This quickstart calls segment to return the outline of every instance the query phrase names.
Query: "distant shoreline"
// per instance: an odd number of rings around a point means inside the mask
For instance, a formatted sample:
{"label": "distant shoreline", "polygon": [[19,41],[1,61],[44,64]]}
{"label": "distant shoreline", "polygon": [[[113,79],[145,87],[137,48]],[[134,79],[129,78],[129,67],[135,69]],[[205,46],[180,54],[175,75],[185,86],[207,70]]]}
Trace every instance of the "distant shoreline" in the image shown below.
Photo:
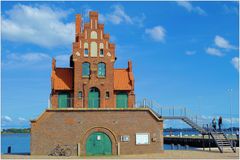
{"label": "distant shoreline", "polygon": [[30,132],[28,133],[1,133],[1,135],[7,135],[10,134],[8,135],[19,134],[30,134]]}
{"label": "distant shoreline", "polygon": [[3,129],[1,132],[1,134],[15,134],[22,133],[20,134],[26,133],[30,133],[30,128],[17,129],[15,128],[12,128],[8,129]]}
{"label": "distant shoreline", "polygon": [[[2,129],[1,134],[14,134],[19,133],[23,134],[26,133],[30,133],[30,128],[10,128],[8,129]],[[165,127],[164,132],[188,132],[195,131],[194,129],[190,128],[185,128],[181,129],[177,128],[166,128]],[[236,131],[240,129],[237,127],[233,127],[233,131],[235,132]],[[230,128],[225,128],[227,129],[223,129],[223,131],[230,131]]]}

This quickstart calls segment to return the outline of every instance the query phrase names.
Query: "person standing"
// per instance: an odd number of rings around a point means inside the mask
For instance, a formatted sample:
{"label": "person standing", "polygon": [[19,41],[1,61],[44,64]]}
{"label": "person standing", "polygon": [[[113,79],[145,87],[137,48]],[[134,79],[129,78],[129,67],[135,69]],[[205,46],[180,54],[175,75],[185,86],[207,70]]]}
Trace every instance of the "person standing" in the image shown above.
{"label": "person standing", "polygon": [[214,117],[212,121],[212,126],[214,129],[215,131],[216,129],[216,121]]}
{"label": "person standing", "polygon": [[220,131],[221,131],[222,121],[222,117],[220,115],[218,122],[218,126]]}

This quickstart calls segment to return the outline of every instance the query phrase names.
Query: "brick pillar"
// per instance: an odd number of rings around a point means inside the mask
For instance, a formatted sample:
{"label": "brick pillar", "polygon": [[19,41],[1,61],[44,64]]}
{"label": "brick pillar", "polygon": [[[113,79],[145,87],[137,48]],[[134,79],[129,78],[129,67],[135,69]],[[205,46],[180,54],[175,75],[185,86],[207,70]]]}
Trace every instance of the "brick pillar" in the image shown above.
{"label": "brick pillar", "polygon": [[133,91],[130,91],[128,94],[128,106],[129,108],[133,108],[135,104],[135,95]]}

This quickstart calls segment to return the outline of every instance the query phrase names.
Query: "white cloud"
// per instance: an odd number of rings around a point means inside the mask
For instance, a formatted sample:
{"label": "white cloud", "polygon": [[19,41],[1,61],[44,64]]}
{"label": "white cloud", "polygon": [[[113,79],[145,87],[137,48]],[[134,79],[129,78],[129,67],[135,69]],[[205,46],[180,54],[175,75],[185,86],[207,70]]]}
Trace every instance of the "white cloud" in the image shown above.
{"label": "white cloud", "polygon": [[46,6],[37,6],[35,7],[24,5],[17,4],[11,9],[5,12],[5,14],[2,18],[2,38],[10,41],[30,43],[45,47],[54,47],[60,45],[70,45],[74,38],[74,23],[64,23],[62,20],[68,16],[69,12],[51,8]]}
{"label": "white cloud", "polygon": [[210,48],[210,47],[206,49],[207,54],[215,56],[219,56],[219,57],[224,55],[221,51],[215,48]]}
{"label": "white cloud", "polygon": [[147,34],[154,40],[159,42],[163,42],[165,38],[166,32],[166,30],[161,26],[156,26],[150,29],[146,29],[145,32]]}
{"label": "white cloud", "polygon": [[28,121],[24,118],[20,117],[18,119],[19,122],[23,122]]}
{"label": "white cloud", "polygon": [[198,6],[196,6],[196,7],[191,4],[190,2],[186,1],[178,1],[177,4],[182,7],[184,8],[189,12],[194,12],[200,15],[206,15],[207,14],[203,9]]}
{"label": "white cloud", "polygon": [[186,51],[185,54],[189,56],[195,55],[196,53],[196,51]]}
{"label": "white cloud", "polygon": [[2,122],[12,122],[12,118],[8,116],[2,116],[1,118]]}
{"label": "white cloud", "polygon": [[231,62],[235,68],[239,71],[239,57],[236,57],[232,58]]}
{"label": "white cloud", "polygon": [[239,123],[239,118],[231,118],[233,119],[229,118],[225,118],[223,119],[226,123],[231,124],[231,120],[233,124],[235,123]]}
{"label": "white cloud", "polygon": [[144,14],[143,14],[140,16],[133,17],[127,14],[125,11],[124,7],[120,5],[115,5],[111,7],[112,11],[112,12],[105,14],[99,14],[99,20],[102,24],[103,23],[109,22],[116,25],[123,23],[128,24],[132,24],[130,25],[136,24],[140,26],[143,26],[143,22],[145,19],[146,18]]}
{"label": "white cloud", "polygon": [[238,7],[236,6],[232,6],[224,4],[223,7],[224,12],[227,14],[238,14]]}
{"label": "white cloud", "polygon": [[7,56],[7,60],[11,61],[12,62],[35,62],[42,61],[50,59],[50,56],[46,54],[42,53],[32,53],[20,54],[12,53],[8,55]]}
{"label": "white cloud", "polygon": [[238,48],[236,47],[231,44],[225,39],[222,37],[218,35],[216,35],[214,39],[214,43],[217,48],[210,47],[209,46],[206,50],[207,53],[211,55],[217,56],[221,57],[219,56],[224,56],[226,52],[234,49],[235,50]]}
{"label": "white cloud", "polygon": [[47,54],[43,53],[27,53],[23,54],[15,53],[11,53],[6,56],[5,60],[3,60],[2,65],[5,68],[16,68],[25,67],[29,65],[31,65],[33,67],[40,67],[40,68],[45,66],[45,67],[49,65],[34,65],[37,64],[41,64],[46,62],[50,64],[51,57]]}
{"label": "white cloud", "polygon": [[231,49],[236,49],[236,47],[230,44],[227,40],[222,37],[218,35],[216,35],[214,41],[216,46],[220,47],[218,48]]}

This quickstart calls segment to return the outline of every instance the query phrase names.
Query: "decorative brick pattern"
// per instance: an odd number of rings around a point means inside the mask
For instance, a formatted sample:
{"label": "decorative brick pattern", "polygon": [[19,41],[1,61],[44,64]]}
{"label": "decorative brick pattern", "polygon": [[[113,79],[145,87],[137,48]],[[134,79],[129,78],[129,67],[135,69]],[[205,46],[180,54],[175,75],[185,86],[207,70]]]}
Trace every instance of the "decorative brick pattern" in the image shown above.
{"label": "decorative brick pattern", "polygon": [[[118,91],[122,91],[127,92],[128,96],[128,107],[130,108],[134,107],[135,102],[134,85],[134,80],[132,70],[132,64],[130,60],[128,63],[128,68],[124,69],[114,69],[114,64],[116,60],[115,53],[115,45],[109,41],[110,35],[104,33],[104,25],[98,23],[98,12],[90,12],[90,21],[84,24],[84,26],[82,29],[82,19],[80,14],[76,14],[76,30],[75,41],[72,47],[72,55],[70,59],[70,64],[73,69],[73,74],[71,68],[66,68],[65,70],[62,68],[56,68],[56,61],[57,60],[53,59],[52,66],[52,87],[51,100],[53,108],[57,108],[57,100],[59,92],[66,92],[73,93],[73,108],[88,108],[88,93],[91,87],[95,87],[99,89],[100,93],[100,108],[116,108],[116,95]],[[90,64],[90,77],[82,77],[82,63],[89,62]],[[104,62],[106,66],[106,77],[98,77],[98,63]],[[96,54],[93,55],[93,50],[92,43],[97,44],[97,49]],[[83,94],[83,98],[79,100],[78,95],[80,90]],[[84,55],[84,50],[88,48],[88,56]],[[106,92],[109,92],[109,98],[105,98]],[[100,50],[103,50],[103,55],[100,55]],[[71,75],[74,77],[63,77]],[[63,69],[66,72],[63,76]],[[74,86],[70,89],[69,86]],[[72,82],[68,81],[72,79]]]}

